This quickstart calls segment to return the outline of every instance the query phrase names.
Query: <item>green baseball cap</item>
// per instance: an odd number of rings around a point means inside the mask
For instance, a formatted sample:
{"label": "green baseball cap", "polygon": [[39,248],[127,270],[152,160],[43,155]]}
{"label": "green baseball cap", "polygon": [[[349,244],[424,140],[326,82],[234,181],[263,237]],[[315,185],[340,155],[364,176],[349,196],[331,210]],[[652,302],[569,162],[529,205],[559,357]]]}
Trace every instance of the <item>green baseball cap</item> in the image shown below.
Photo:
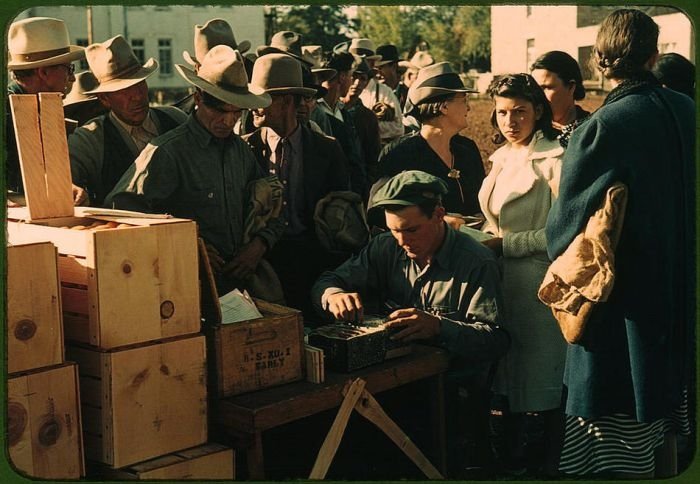
{"label": "green baseball cap", "polygon": [[429,200],[441,200],[443,195],[447,193],[448,189],[447,184],[441,179],[426,172],[415,170],[408,170],[400,173],[389,179],[382,187],[377,190],[372,199],[372,207],[376,207],[388,205],[404,205],[406,206],[417,205]]}

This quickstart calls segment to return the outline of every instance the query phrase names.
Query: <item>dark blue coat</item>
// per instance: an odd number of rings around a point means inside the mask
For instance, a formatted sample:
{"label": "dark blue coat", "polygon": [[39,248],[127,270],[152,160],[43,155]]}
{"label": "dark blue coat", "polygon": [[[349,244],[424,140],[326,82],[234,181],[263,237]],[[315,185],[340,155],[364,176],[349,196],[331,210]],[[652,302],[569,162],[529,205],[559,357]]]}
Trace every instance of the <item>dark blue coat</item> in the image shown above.
{"label": "dark blue coat", "polygon": [[559,198],[551,209],[546,228],[549,255],[553,259],[562,253],[601,203],[606,189],[617,180],[629,186],[628,204],[621,238],[616,251],[616,281],[608,302],[595,307],[582,345],[569,345],[564,381],[568,389],[566,414],[587,417],[594,417],[622,412],[647,422],[666,416],[679,404],[682,387],[693,360],[692,344],[694,340],[694,223],[694,162],[695,108],[690,98],[649,82],[611,92],[603,106],[575,130],[564,155]]}

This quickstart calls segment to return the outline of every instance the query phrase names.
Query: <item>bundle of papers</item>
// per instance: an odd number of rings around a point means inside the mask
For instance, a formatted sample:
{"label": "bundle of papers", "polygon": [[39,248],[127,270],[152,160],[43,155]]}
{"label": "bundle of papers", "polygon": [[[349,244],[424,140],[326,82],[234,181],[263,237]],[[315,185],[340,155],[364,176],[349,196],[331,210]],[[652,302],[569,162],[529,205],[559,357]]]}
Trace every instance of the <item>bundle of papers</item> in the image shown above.
{"label": "bundle of papers", "polygon": [[325,379],[324,360],[324,353],[322,349],[306,344],[305,345],[306,373],[306,380],[313,383],[323,383]]}
{"label": "bundle of papers", "polygon": [[263,317],[247,291],[242,292],[235,288],[234,290],[220,297],[219,301],[221,309],[222,319],[222,324],[228,324],[255,319]]}

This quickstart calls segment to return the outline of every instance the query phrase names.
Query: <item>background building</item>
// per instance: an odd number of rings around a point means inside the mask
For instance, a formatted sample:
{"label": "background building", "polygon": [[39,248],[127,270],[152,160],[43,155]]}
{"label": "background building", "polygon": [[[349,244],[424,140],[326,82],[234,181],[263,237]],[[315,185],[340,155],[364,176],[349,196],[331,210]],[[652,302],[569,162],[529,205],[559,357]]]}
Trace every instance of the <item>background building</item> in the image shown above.
{"label": "background building", "polygon": [[[154,95],[152,100],[164,102],[183,94],[189,85],[175,72],[174,63],[185,64],[181,53],[186,50],[193,54],[193,39],[194,25],[201,24],[213,18],[223,18],[231,24],[237,41],[250,40],[253,52],[257,46],[264,44],[264,25],[263,6],[151,6],[92,6],[92,27],[89,33],[88,8],[75,6],[35,7],[22,12],[16,19],[39,16],[60,18],[66,22],[73,43],[85,46],[90,42],[100,42],[120,34],[127,39],[142,62],[153,56],[159,63],[159,71],[148,79],[149,87]],[[78,71],[88,69],[87,63],[83,60]]]}
{"label": "background building", "polygon": [[[491,67],[494,75],[510,72],[528,72],[531,64],[540,55],[551,50],[563,50],[578,60],[585,82],[589,88],[602,87],[599,73],[589,68],[588,64],[600,22],[612,11],[620,7],[580,6],[491,6]],[[694,34],[690,19],[683,13],[672,7],[638,7],[653,17],[660,28],[659,49],[660,53],[675,52],[684,56],[695,63]]]}

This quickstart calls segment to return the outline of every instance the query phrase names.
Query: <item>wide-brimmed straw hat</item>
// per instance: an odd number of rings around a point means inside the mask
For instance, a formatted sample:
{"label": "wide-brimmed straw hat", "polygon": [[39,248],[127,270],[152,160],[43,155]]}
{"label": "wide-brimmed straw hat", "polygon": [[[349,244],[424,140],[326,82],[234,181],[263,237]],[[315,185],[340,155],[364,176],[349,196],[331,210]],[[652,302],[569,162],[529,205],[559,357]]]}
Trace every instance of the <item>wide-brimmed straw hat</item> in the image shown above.
{"label": "wide-brimmed straw hat", "polygon": [[90,68],[100,85],[96,88],[85,93],[92,94],[114,92],[127,88],[144,80],[157,70],[158,64],[154,58],[149,58],[145,64],[141,65],[128,42],[120,34],[104,42],[92,44],[86,48],[86,58]]}
{"label": "wide-brimmed straw hat", "polygon": [[310,70],[316,77],[319,83],[332,79],[338,72],[334,69],[322,66],[323,60],[323,50],[321,45],[309,45],[307,46],[302,46],[302,57],[311,64]]}
{"label": "wide-brimmed straw hat", "polygon": [[426,67],[435,63],[434,59],[428,52],[424,51],[417,51],[411,58],[410,60],[403,60],[399,62],[399,67],[409,68],[417,70]]}
{"label": "wide-brimmed straw hat", "polygon": [[208,94],[225,103],[234,105],[243,108],[251,109],[267,107],[272,103],[269,95],[265,94],[262,88],[248,83],[248,79],[245,69],[243,58],[240,52],[232,49],[229,45],[216,45],[204,56],[196,73],[185,65],[175,64],[176,69],[185,80]]}
{"label": "wide-brimmed straw hat", "polygon": [[273,94],[299,94],[303,96],[314,96],[315,89],[303,87],[302,65],[292,57],[285,54],[272,53],[263,55],[256,60],[253,69],[251,83],[265,90],[266,93]]}
{"label": "wide-brimmed straw hat", "polygon": [[232,28],[228,22],[220,18],[216,18],[208,21],[203,25],[194,25],[194,55],[190,55],[189,51],[183,51],[183,58],[190,65],[195,66],[201,62],[197,59],[203,59],[207,52],[213,47],[217,45],[227,45],[243,54],[249,50],[251,45],[249,41],[245,40],[237,44]]}
{"label": "wide-brimmed straw hat", "polygon": [[274,34],[271,39],[269,45],[260,46],[256,49],[256,53],[260,56],[273,53],[282,53],[293,57],[299,61],[310,67],[314,64],[311,62],[302,55],[302,36],[292,31],[281,31]]}
{"label": "wide-brimmed straw hat", "polygon": [[458,73],[453,71],[449,62],[440,62],[421,69],[420,69],[414,82],[408,92],[408,100],[415,106],[427,102],[436,97],[441,95],[453,93],[476,93],[479,91],[465,87]]}
{"label": "wide-brimmed straw hat", "polygon": [[376,54],[375,49],[374,43],[370,39],[366,38],[353,38],[350,43],[348,47],[348,51],[353,54],[357,55],[364,58],[368,60],[374,60],[376,61],[381,59],[381,55]]}
{"label": "wide-brimmed straw hat", "polygon": [[96,88],[99,84],[94,74],[90,71],[83,71],[75,75],[75,81],[72,85],[70,90],[63,99],[63,107],[71,106],[88,102],[97,101],[97,96],[86,94],[86,92]]}
{"label": "wide-brimmed straw hat", "polygon": [[392,63],[399,63],[399,56],[398,51],[396,46],[391,44],[380,45],[376,50],[376,54],[381,56],[381,59],[375,62],[375,67],[378,67]]}
{"label": "wide-brimmed straw hat", "polygon": [[70,44],[68,31],[64,22],[58,19],[45,17],[33,17],[14,22],[10,25],[8,35],[8,49],[9,53],[7,68],[11,70],[23,70],[68,63],[85,57],[85,48]]}

